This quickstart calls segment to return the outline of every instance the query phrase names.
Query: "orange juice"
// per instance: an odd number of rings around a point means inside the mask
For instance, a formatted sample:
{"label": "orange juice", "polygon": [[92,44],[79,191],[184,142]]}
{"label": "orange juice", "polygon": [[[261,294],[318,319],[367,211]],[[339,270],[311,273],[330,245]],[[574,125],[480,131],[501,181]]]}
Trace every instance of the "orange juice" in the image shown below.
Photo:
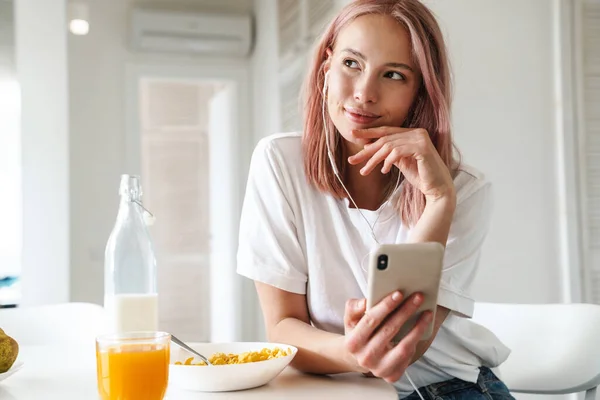
{"label": "orange juice", "polygon": [[97,367],[98,389],[102,400],[162,400],[167,390],[170,355],[169,344],[161,344],[141,343],[139,344],[126,344],[114,345],[104,348],[97,347]]}

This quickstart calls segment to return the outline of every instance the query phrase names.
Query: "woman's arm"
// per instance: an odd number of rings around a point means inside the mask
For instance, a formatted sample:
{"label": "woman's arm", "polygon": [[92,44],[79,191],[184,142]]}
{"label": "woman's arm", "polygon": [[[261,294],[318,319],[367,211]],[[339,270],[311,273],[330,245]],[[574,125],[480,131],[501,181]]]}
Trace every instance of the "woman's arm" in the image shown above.
{"label": "woman's arm", "polygon": [[[437,199],[427,199],[426,207],[418,222],[412,230],[409,242],[415,243],[426,242],[437,242],[445,246],[447,241],[456,206],[456,197],[453,186],[447,194]],[[448,315],[450,310],[441,306],[437,306],[433,329],[433,333],[428,341],[422,341],[418,344],[411,363],[416,362],[427,350],[433,341],[438,331]]]}
{"label": "woman's arm", "polygon": [[[391,367],[390,371],[378,374],[390,383],[398,380],[413,357],[419,338],[423,335],[429,321],[425,315],[416,326],[393,350],[388,345],[399,328],[415,314],[422,301],[422,296],[415,301],[415,297],[410,298],[400,306],[404,297],[397,292],[388,296],[365,313],[365,300],[351,299],[347,301],[344,316],[345,335],[339,335],[322,331],[310,325],[305,296],[284,291],[263,283],[256,283],[270,341],[287,343],[296,346],[299,350],[291,365],[304,372],[322,374],[331,374],[347,372],[357,372],[382,371]],[[376,350],[383,342],[389,354],[380,355]]]}
{"label": "woman's arm", "polygon": [[454,188],[450,188],[448,194],[436,199],[427,199],[426,207],[417,223],[412,229],[408,241],[412,243],[437,242],[445,246],[447,242],[451,224],[453,219],[456,206],[456,196],[454,193]]}
{"label": "woman's arm", "polygon": [[306,296],[285,291],[263,283],[257,282],[255,283],[264,317],[269,341],[290,344],[300,349],[290,365],[303,372],[319,374],[331,374],[360,371],[358,365],[354,365],[344,346],[344,336],[323,331],[312,326],[310,322],[306,300]]}
{"label": "woman's arm", "polygon": [[[418,188],[426,196],[426,206],[416,225],[412,228],[409,242],[417,243],[422,242],[437,242],[445,246],[447,242],[456,207],[456,192],[450,172],[444,163],[430,140],[428,132],[422,129],[411,129],[388,127],[381,127],[372,129],[353,131],[354,136],[363,140],[378,139],[375,143],[366,145],[363,151],[349,158],[350,164],[357,164],[368,160],[361,173],[368,175],[378,164],[384,163],[382,172],[387,173],[394,165],[399,168],[407,180]],[[438,305],[434,322],[433,333],[429,340],[419,342],[412,358],[411,363],[416,361],[426,352],[450,311],[446,308]]]}

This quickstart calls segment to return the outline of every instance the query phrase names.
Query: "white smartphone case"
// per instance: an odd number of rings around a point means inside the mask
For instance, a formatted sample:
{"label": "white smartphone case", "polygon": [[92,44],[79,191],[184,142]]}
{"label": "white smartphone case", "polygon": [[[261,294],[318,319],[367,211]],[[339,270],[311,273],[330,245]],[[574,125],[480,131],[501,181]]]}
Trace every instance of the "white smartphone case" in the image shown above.
{"label": "white smartphone case", "polygon": [[[419,292],[423,294],[425,300],[415,315],[404,324],[394,338],[393,342],[397,343],[414,327],[422,313],[427,310],[431,311],[434,317],[420,340],[426,340],[432,335],[443,264],[443,259],[445,248],[437,242],[429,243],[390,244],[379,246],[370,256],[367,295],[367,310],[372,307],[395,290],[399,290],[403,295],[403,303],[414,293]],[[387,255],[387,265],[385,269],[378,268],[382,262],[381,255]]]}

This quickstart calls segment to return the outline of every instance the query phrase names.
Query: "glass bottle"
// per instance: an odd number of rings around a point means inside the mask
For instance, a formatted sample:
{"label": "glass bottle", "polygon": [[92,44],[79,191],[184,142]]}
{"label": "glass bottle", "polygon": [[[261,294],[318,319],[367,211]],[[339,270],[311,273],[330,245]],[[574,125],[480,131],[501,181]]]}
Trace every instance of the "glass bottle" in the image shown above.
{"label": "glass bottle", "polygon": [[142,193],[140,177],[135,175],[122,175],[119,188],[120,204],[116,222],[107,243],[105,253],[105,294],[104,303],[109,319],[109,324],[112,332],[151,331],[157,331],[158,325],[157,268],[153,246],[144,216],[145,209],[141,202]]}

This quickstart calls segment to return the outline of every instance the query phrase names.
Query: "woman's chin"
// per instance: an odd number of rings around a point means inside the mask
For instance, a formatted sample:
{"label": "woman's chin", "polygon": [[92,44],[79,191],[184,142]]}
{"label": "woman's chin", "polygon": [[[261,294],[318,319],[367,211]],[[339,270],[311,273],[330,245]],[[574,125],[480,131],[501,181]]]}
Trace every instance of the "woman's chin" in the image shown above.
{"label": "woman's chin", "polygon": [[363,149],[365,144],[375,141],[373,140],[356,139],[352,134],[352,131],[362,129],[367,129],[367,127],[357,125],[353,124],[344,123],[342,124],[335,124],[337,130],[344,140],[344,145],[345,143],[347,149],[353,154]]}
{"label": "woman's chin", "polygon": [[361,141],[357,140],[345,135],[342,135],[343,139],[343,143],[349,156],[357,153],[363,149],[365,144],[361,139]]}

